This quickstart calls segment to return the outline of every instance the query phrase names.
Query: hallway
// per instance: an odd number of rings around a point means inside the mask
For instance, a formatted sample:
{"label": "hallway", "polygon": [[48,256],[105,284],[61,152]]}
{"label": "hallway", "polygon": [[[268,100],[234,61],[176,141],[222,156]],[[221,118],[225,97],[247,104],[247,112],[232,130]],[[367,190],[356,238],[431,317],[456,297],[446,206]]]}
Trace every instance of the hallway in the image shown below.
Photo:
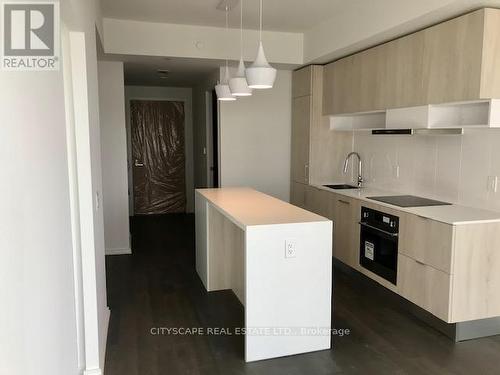
{"label": "hallway", "polygon": [[111,316],[107,346],[106,375],[125,375],[190,374],[195,375],[228,374],[316,375],[331,374],[495,374],[499,371],[496,366],[500,345],[500,336],[456,344],[412,316],[403,308],[395,296],[367,279],[340,272],[335,273],[335,291],[334,328],[349,329],[351,334],[334,338],[333,350],[245,364],[243,360],[243,337],[236,335],[152,335],[151,328],[164,327],[205,328],[220,327],[232,332],[243,323],[244,311],[232,291],[206,293],[194,269],[194,216],[176,214],[171,215],[133,218],[132,225],[134,255],[130,256],[107,256],[108,295]]}

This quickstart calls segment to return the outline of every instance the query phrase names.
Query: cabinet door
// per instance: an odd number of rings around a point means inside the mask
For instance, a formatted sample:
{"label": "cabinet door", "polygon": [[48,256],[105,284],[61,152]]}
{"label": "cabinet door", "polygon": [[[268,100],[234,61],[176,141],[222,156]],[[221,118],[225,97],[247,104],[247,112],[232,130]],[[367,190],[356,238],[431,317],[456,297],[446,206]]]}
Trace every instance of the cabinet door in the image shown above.
{"label": "cabinet door", "polygon": [[305,202],[306,209],[319,215],[330,219],[332,209],[331,205],[330,192],[324,190],[313,186],[308,186],[306,190],[305,198],[306,204]]}
{"label": "cabinet door", "polygon": [[300,183],[299,183],[292,181],[291,184],[290,199],[290,203],[296,206],[306,209],[306,191],[307,185]]}
{"label": "cabinet door", "polygon": [[330,63],[324,67],[323,84],[323,109],[322,111],[323,115],[330,115],[334,113],[334,84],[335,80],[334,76],[335,68],[335,63]]}
{"label": "cabinet door", "polygon": [[312,72],[313,66],[308,66],[303,68],[292,73],[292,97],[294,98],[302,96],[312,95]]}
{"label": "cabinet door", "polygon": [[436,268],[447,273],[451,273],[452,254],[453,244],[453,226],[415,215],[411,214],[406,214],[400,224],[400,231],[399,252],[404,254],[418,261]]}
{"label": "cabinet door", "polygon": [[423,70],[424,88],[427,104],[470,100],[479,98],[483,41],[483,26],[484,12],[477,11],[440,24],[424,30]]}
{"label": "cabinet door", "polygon": [[358,268],[359,264],[359,223],[360,209],[358,201],[344,197],[339,196],[335,198],[334,205],[334,219],[334,246],[333,253],[336,258],[346,264],[354,268]]}
{"label": "cabinet door", "polygon": [[338,114],[355,112],[356,106],[356,96],[359,91],[360,79],[360,72],[354,68],[359,68],[359,64],[354,65],[354,55],[352,55],[332,63],[333,75],[333,82],[324,85],[330,85],[331,89],[332,109],[331,114]]}
{"label": "cabinet door", "polygon": [[307,183],[309,182],[309,163],[310,141],[311,104],[311,96],[304,96],[292,99],[292,138],[291,161],[291,170],[292,180],[296,182]]}
{"label": "cabinet door", "polygon": [[400,253],[398,256],[398,271],[397,286],[400,295],[441,319],[447,322],[450,322],[450,305],[451,275],[419,262]]}
{"label": "cabinet door", "polygon": [[418,32],[392,41],[381,46],[383,58],[383,63],[384,67],[379,77],[382,85],[379,96],[380,100],[379,106],[385,109],[392,108],[416,106],[425,104],[426,97],[423,91],[423,64],[424,32]]}

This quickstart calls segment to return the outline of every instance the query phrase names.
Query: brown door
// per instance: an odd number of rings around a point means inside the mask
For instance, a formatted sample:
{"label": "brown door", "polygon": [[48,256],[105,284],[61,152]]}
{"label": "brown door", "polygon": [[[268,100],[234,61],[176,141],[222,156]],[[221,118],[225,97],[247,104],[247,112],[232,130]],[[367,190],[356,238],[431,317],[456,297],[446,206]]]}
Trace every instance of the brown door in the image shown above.
{"label": "brown door", "polygon": [[154,101],[132,100],[130,104],[133,177],[134,213],[139,215],[150,214],[159,214],[185,212],[186,203],[185,172],[184,127],[185,118],[183,102],[169,101]]}

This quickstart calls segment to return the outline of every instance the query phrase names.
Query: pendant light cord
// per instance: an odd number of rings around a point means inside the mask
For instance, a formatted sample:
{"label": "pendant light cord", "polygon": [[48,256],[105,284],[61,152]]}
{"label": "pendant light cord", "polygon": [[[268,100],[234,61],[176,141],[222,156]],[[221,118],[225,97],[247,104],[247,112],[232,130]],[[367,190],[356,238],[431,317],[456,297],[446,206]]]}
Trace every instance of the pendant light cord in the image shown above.
{"label": "pendant light cord", "polygon": [[[229,36],[228,18],[228,14],[229,8],[226,4],[225,10],[225,14],[226,30],[226,37]],[[228,58],[226,55],[226,73],[225,73],[227,76],[228,68]]]}
{"label": "pendant light cord", "polygon": [[263,0],[260,0],[260,32],[259,34],[260,42],[262,42],[262,32],[263,16]]}
{"label": "pendant light cord", "polygon": [[244,0],[241,0],[240,11],[240,53],[241,59],[243,56],[243,4]]}

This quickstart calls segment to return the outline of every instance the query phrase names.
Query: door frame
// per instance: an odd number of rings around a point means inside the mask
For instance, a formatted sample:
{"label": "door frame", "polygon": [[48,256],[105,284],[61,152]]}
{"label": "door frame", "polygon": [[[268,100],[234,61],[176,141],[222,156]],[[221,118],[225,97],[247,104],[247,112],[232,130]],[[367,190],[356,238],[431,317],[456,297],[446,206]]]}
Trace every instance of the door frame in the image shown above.
{"label": "door frame", "polygon": [[[206,177],[206,187],[210,188],[219,187],[220,185],[220,135],[219,112],[220,109],[218,101],[214,97],[214,90],[207,90],[205,93],[205,123],[206,141],[205,139],[206,161],[205,169]],[[214,170],[212,170],[212,165],[216,170],[216,176],[214,176]],[[217,113],[214,113],[214,108],[216,108]],[[215,135],[217,138],[213,139]]]}
{"label": "door frame", "polygon": [[[194,212],[194,175],[193,132],[192,105],[192,93],[189,98],[173,95],[168,95],[164,96],[141,94],[143,95],[127,94],[128,86],[125,86],[126,127],[127,141],[127,164],[128,176],[129,198],[129,211],[131,216],[135,216],[134,205],[133,178],[133,164],[132,155],[131,132],[131,123],[130,102],[134,100],[143,101],[165,101],[170,102],[172,101],[183,102],[185,115],[184,126],[184,134],[185,142],[184,146],[185,156],[185,167],[186,211],[187,213]],[[141,86],[141,88],[154,90],[159,89],[164,89],[164,87],[151,87]]]}

